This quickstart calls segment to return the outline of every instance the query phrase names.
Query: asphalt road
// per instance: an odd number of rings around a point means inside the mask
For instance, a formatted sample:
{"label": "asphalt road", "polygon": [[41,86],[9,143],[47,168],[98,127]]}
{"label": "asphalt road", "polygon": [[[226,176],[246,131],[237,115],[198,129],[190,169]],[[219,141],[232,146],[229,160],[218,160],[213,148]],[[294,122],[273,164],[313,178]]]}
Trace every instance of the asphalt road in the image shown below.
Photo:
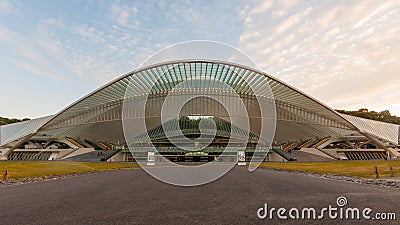
{"label": "asphalt road", "polygon": [[[236,167],[223,177],[209,184],[195,187],[178,187],[160,182],[139,169],[133,170],[110,171],[104,173],[36,183],[4,187],[0,187],[0,224],[258,224],[302,224],[336,224],[340,223],[351,224],[364,224],[368,223],[383,224],[399,224],[400,218],[400,191],[396,189],[364,185],[284,172],[273,172],[263,169],[259,169],[254,172],[248,172],[246,167]],[[268,207],[284,207],[288,210],[293,207],[300,209],[307,207],[313,207],[319,210],[330,205],[337,207],[336,199],[340,196],[347,197],[348,207],[370,208],[374,211],[370,215],[376,212],[396,212],[397,221],[357,220],[333,220],[328,218],[324,220],[279,220],[275,214],[274,219],[268,219],[260,220],[257,216],[258,209],[268,202]]]}

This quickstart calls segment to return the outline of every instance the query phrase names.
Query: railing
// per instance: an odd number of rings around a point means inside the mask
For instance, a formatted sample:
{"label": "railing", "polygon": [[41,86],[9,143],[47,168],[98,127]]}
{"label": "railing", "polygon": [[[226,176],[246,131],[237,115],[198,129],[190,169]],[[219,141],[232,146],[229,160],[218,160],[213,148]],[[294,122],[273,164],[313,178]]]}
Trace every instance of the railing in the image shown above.
{"label": "railing", "polygon": [[8,159],[9,160],[47,160],[50,158],[51,154],[51,152],[13,152],[9,154]]}
{"label": "railing", "polygon": [[384,159],[385,157],[385,155],[380,152],[358,151],[348,151],[350,152],[345,152],[346,157],[350,160],[375,160]]}
{"label": "railing", "polygon": [[91,146],[96,150],[101,150],[101,148],[95,143],[89,140],[85,139],[84,140],[85,142]]}
{"label": "railing", "polygon": [[101,142],[98,142],[104,149],[109,150],[110,149],[109,146],[108,146],[104,143],[100,141]]}
{"label": "railing", "polygon": [[70,137],[66,137],[66,141],[67,140],[79,148],[86,148],[78,142],[72,138]]}
{"label": "railing", "polygon": [[308,140],[304,142],[298,146],[297,145],[296,149],[300,149],[304,147],[308,144],[312,142],[312,139],[308,139]]}
{"label": "railing", "polygon": [[311,146],[310,148],[316,148],[326,142],[331,138],[328,137],[326,137],[322,139],[316,143]]}
{"label": "railing", "polygon": [[288,150],[293,147],[297,144],[297,141],[295,141],[289,144],[282,149],[287,150]]}

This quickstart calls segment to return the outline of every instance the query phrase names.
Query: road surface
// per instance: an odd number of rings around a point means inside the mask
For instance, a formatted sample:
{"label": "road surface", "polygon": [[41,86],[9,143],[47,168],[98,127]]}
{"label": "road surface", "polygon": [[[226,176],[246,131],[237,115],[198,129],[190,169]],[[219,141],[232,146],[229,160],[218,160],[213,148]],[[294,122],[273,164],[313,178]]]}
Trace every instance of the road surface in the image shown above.
{"label": "road surface", "polygon": [[237,167],[221,178],[209,184],[193,187],[178,187],[160,182],[139,169],[129,170],[110,171],[98,174],[14,186],[0,187],[0,224],[259,224],[275,224],[279,223],[288,224],[321,224],[354,223],[399,224],[399,218],[395,221],[380,221],[372,220],[352,221],[327,219],[323,220],[280,220],[275,214],[273,219],[260,220],[257,216],[257,210],[266,203],[271,207],[284,207],[288,210],[293,207],[300,209],[307,207],[313,207],[318,210],[329,205],[337,207],[336,199],[341,195],[347,198],[347,207],[372,208],[374,212],[395,212],[400,218],[400,191],[396,189],[364,185],[315,177],[302,174],[294,174],[286,172],[274,172],[264,169],[259,169],[254,172],[248,172],[246,167]]}

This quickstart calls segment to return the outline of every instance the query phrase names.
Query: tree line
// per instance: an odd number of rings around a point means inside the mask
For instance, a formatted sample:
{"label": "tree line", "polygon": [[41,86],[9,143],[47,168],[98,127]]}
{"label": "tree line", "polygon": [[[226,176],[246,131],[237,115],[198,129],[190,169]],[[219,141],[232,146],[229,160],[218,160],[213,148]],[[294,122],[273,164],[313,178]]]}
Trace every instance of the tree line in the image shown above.
{"label": "tree line", "polygon": [[20,119],[12,118],[8,118],[0,117],[0,126],[3,125],[4,125],[20,122],[30,120],[29,118]]}
{"label": "tree line", "polygon": [[368,109],[364,108],[362,109],[357,110],[359,111],[353,111],[339,110],[335,110],[340,113],[358,117],[374,120],[384,122],[395,124],[399,124],[400,126],[400,117],[393,115],[392,116],[388,109],[380,112],[374,111],[369,111]]}

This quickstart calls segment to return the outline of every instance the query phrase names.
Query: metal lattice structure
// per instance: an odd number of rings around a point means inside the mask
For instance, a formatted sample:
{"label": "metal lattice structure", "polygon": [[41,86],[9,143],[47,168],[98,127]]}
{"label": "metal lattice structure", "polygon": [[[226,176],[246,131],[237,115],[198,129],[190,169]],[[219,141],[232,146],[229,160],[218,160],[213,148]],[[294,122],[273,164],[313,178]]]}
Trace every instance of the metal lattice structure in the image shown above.
{"label": "metal lattice structure", "polygon": [[[0,127],[0,147],[8,149],[8,153],[28,140],[60,140],[69,137],[80,140],[100,140],[110,143],[125,143],[122,122],[123,116],[136,115],[135,108],[123,115],[123,103],[135,99],[147,98],[149,106],[154,110],[147,110],[145,115],[138,115],[149,119],[148,131],[154,132],[160,125],[157,112],[165,97],[169,93],[184,80],[190,85],[180,87],[179,94],[190,94],[194,95],[205,92],[230,98],[232,89],[240,96],[250,112],[249,116],[252,126],[252,135],[257,135],[257,109],[255,97],[268,101],[269,95],[255,96],[255,89],[262,94],[265,87],[265,81],[270,86],[276,107],[276,129],[274,141],[279,144],[302,143],[308,140],[312,140],[310,144],[329,138],[333,140],[345,140],[356,136],[366,138],[365,131],[379,139],[393,145],[397,145],[398,126],[392,125],[382,127],[382,123],[359,119],[339,114],[331,108],[297,89],[261,71],[241,65],[226,62],[207,60],[187,60],[181,61],[166,62],[139,69],[126,74],[78,100],[55,115],[10,125]],[[199,114],[213,115],[223,119],[227,117],[224,111],[217,105],[209,100],[201,98],[187,105],[182,115]],[[228,85],[231,89],[224,88],[220,83]],[[156,136],[161,133],[151,133]],[[240,133],[240,128],[235,130]],[[125,97],[130,96],[131,100]]]}

